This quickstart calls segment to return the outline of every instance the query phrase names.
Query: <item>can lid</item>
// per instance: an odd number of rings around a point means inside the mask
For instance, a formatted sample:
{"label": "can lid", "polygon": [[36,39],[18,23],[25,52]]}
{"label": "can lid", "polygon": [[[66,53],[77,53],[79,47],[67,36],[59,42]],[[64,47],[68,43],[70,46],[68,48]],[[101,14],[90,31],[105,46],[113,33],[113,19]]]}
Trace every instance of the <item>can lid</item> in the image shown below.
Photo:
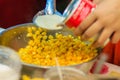
{"label": "can lid", "polygon": [[66,23],[65,21],[66,26],[70,27],[68,28],[74,28],[72,27],[77,28],[80,24],[88,15],[92,10],[92,9],[96,7],[97,6],[90,1],[88,0],[81,0],[79,4],[76,9],[76,11],[75,9],[71,16],[67,17],[70,19],[67,19]]}

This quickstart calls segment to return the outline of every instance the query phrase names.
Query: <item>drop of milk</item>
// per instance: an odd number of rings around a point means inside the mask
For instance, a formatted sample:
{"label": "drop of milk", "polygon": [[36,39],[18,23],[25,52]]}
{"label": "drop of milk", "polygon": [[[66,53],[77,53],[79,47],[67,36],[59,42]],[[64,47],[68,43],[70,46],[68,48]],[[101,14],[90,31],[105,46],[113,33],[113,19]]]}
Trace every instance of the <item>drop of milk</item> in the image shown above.
{"label": "drop of milk", "polygon": [[62,27],[58,27],[57,25],[62,22],[65,18],[58,15],[53,14],[55,15],[44,15],[36,17],[35,21],[34,21],[37,26],[48,29],[49,30],[55,30],[62,29]]}
{"label": "drop of milk", "polygon": [[19,80],[19,73],[18,73],[13,69],[5,65],[1,64],[0,65],[0,80]]}

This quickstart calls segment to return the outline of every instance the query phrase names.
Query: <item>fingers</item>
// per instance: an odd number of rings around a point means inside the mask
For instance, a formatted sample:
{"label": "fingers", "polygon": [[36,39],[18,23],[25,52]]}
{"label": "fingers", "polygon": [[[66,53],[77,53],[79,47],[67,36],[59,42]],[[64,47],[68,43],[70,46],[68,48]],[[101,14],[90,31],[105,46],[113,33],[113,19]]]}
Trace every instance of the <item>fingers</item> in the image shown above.
{"label": "fingers", "polygon": [[91,12],[91,14],[87,16],[87,17],[80,25],[74,32],[75,35],[81,35],[93,22],[94,24],[95,19],[96,21],[96,17],[93,12],[92,14]]}
{"label": "fingers", "polygon": [[98,39],[97,40],[93,45],[95,47],[99,47],[104,45],[104,44],[111,35],[112,35],[113,31],[114,30],[108,29],[103,29],[103,30],[100,34]]}
{"label": "fingers", "polygon": [[117,43],[120,39],[120,31],[116,31],[116,33],[115,31],[112,37],[112,41],[111,39],[112,43]]}
{"label": "fingers", "polygon": [[82,38],[84,40],[88,39],[93,36],[94,36],[102,30],[103,26],[99,21],[97,21],[92,25],[83,33]]}
{"label": "fingers", "polygon": [[103,0],[93,0],[93,3],[97,4],[97,5]]}

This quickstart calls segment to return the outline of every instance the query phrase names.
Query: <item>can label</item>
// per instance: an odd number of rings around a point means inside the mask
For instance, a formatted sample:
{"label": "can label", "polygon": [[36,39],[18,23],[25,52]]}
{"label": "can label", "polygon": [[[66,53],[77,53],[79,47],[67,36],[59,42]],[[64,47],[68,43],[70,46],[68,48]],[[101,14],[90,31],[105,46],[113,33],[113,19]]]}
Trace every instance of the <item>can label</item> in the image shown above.
{"label": "can label", "polygon": [[91,1],[87,0],[78,0],[78,5],[76,5],[76,7],[73,11],[67,18],[65,22],[65,25],[70,28],[77,28],[83,20],[87,17],[90,12],[91,14],[92,9],[96,8],[95,7],[95,3],[94,5]]}

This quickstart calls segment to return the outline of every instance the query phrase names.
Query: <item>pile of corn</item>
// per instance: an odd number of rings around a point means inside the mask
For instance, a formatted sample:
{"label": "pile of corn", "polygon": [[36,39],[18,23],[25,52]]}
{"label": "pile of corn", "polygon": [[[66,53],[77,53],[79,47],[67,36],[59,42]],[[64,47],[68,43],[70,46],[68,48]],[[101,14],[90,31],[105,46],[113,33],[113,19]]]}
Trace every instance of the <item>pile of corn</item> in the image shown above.
{"label": "pile of corn", "polygon": [[81,41],[80,37],[78,37],[76,38],[70,35],[65,36],[59,33],[56,33],[55,36],[49,35],[47,34],[47,30],[39,28],[34,27],[30,27],[29,29],[28,27],[28,34],[26,36],[30,38],[30,41],[29,41],[27,46],[25,48],[21,48],[18,53],[21,59],[24,63],[33,64],[43,66],[55,66],[56,64],[55,58],[57,58],[60,65],[63,66],[79,64],[85,62],[86,62],[94,58],[98,55],[97,52],[97,50],[91,47],[91,44],[86,44],[85,42]]}

